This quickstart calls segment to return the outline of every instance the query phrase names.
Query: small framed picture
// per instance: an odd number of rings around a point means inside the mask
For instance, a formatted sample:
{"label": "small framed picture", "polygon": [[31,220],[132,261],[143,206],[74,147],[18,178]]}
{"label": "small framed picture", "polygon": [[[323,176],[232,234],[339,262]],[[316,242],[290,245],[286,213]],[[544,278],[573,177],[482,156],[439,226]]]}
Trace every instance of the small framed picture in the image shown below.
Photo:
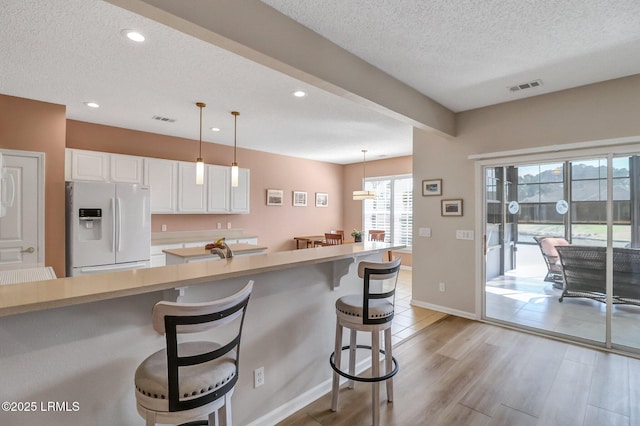
{"label": "small framed picture", "polygon": [[463,199],[449,199],[447,200],[441,200],[441,216],[463,216]]}
{"label": "small framed picture", "polygon": [[284,197],[283,190],[271,189],[267,189],[267,191],[266,202],[268,206],[282,206],[283,204],[283,199]]}
{"label": "small framed picture", "polygon": [[307,192],[297,191],[293,191],[293,205],[294,207],[298,207],[307,206]]}
{"label": "small framed picture", "polygon": [[429,196],[442,195],[442,179],[433,179],[429,180],[422,180],[422,196]]}
{"label": "small framed picture", "polygon": [[318,192],[314,195],[316,195],[316,207],[328,207],[328,194],[326,193],[322,193]]}

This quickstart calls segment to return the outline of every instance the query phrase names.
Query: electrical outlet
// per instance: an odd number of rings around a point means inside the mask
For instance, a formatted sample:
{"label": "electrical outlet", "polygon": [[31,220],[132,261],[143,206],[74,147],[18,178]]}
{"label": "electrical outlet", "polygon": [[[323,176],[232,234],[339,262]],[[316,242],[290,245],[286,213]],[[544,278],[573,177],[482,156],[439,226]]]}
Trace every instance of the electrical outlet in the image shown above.
{"label": "electrical outlet", "polygon": [[260,387],[260,386],[264,385],[265,381],[264,371],[264,367],[260,367],[254,370],[254,388]]}
{"label": "electrical outlet", "polygon": [[217,229],[221,229],[222,228],[222,224],[221,223],[217,223]]}
{"label": "electrical outlet", "polygon": [[232,227],[231,222],[228,222],[227,225],[227,229],[230,229],[228,230],[232,229]]}
{"label": "electrical outlet", "polygon": [[439,291],[441,292],[445,292],[445,284],[444,282],[440,282],[439,285]]}
{"label": "electrical outlet", "polygon": [[167,225],[166,224],[162,224],[161,226],[161,230],[162,232],[166,232],[167,228]]}

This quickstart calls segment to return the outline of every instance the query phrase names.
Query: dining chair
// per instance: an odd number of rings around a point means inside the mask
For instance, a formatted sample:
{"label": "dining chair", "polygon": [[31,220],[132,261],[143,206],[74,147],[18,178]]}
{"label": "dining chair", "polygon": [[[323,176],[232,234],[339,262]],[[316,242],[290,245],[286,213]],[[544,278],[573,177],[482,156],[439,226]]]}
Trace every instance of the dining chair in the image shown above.
{"label": "dining chair", "polygon": [[325,241],[321,244],[324,246],[336,245],[340,245],[343,244],[343,240],[344,240],[343,234],[337,233],[325,233]]}
{"label": "dining chair", "polygon": [[372,241],[377,241],[384,242],[385,238],[385,231],[381,230],[369,230],[369,240]]}

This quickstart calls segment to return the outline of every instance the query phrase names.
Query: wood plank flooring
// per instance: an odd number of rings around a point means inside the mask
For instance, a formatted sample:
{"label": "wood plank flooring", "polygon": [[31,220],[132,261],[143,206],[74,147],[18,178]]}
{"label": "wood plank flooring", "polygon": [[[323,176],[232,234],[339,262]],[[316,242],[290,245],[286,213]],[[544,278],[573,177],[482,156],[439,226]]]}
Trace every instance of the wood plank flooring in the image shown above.
{"label": "wood plank flooring", "polygon": [[[387,404],[385,389],[381,386],[381,420],[383,425],[415,426],[420,425],[523,425],[640,425],[640,360],[574,345],[453,316],[449,316],[432,324],[394,346],[394,353],[400,364],[400,371],[394,380],[394,403]],[[350,425],[371,425],[371,385],[360,383],[353,389],[341,388],[337,413],[329,411],[331,394],[326,395],[280,423],[284,426]]]}

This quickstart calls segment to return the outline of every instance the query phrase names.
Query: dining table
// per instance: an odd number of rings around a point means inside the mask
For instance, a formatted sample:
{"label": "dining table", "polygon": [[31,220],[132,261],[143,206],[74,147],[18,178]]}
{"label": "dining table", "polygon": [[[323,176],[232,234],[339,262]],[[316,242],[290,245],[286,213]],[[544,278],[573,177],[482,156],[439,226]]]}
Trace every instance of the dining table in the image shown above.
{"label": "dining table", "polygon": [[296,250],[301,248],[301,243],[305,245],[302,248],[307,248],[314,247],[316,242],[320,243],[324,241],[324,234],[320,235],[299,236],[293,237],[296,242]]}

